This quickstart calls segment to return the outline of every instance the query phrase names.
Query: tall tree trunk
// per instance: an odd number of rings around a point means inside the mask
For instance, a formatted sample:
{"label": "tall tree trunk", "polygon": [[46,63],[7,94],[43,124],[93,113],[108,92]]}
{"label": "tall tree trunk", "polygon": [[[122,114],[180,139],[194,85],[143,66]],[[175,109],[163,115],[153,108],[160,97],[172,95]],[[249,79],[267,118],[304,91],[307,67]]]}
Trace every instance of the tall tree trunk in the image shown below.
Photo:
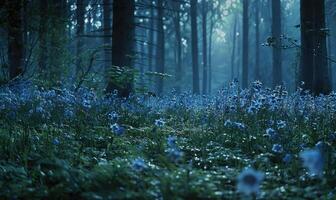
{"label": "tall tree trunk", "polygon": [[203,80],[202,78],[203,83],[202,86],[203,90],[203,94],[207,94],[208,71],[207,66],[208,62],[207,64],[207,11],[206,4],[207,4],[205,0],[202,0],[202,37],[203,55]]}
{"label": "tall tree trunk", "polygon": [[197,20],[197,0],[191,0],[190,4],[191,4],[190,10],[191,22],[191,41],[192,55],[192,59],[193,79],[193,92],[194,94],[198,94],[200,93],[199,82],[199,74],[198,55],[198,47]]}
{"label": "tall tree trunk", "polygon": [[28,7],[28,0],[23,0],[23,7],[22,11],[23,21],[23,70],[25,70],[27,63],[27,51],[29,47],[29,42],[28,25],[29,21],[28,14],[29,16],[28,12],[29,8]]}
{"label": "tall tree trunk", "polygon": [[[112,92],[117,89],[119,96],[124,97],[128,97],[132,91],[133,85],[133,73],[128,71],[133,66],[134,43],[134,17],[135,5],[134,0],[113,0],[113,16],[112,39],[112,68],[110,77],[111,77],[107,87],[106,92]],[[116,68],[121,69],[121,74],[117,74]],[[112,76],[117,77],[118,81],[114,80]]]}
{"label": "tall tree trunk", "polygon": [[44,0],[40,0],[39,5],[39,13],[40,17],[39,24],[39,52],[38,61],[39,71],[42,75],[46,73],[47,63],[47,58],[49,47],[48,49],[47,41],[47,37],[48,17],[48,1]]}
{"label": "tall tree trunk", "polygon": [[152,0],[149,0],[150,8],[150,23],[149,36],[148,53],[148,71],[152,71],[153,69],[153,60],[154,54],[153,56],[154,50],[154,37],[155,21],[155,13],[154,6],[152,2]]}
{"label": "tall tree trunk", "polygon": [[255,3],[255,25],[256,23],[255,30],[255,80],[260,80],[261,82],[260,69],[260,17],[259,0],[256,0]]}
{"label": "tall tree trunk", "polygon": [[[158,0],[158,19],[157,28],[158,32],[157,33],[157,46],[156,51],[157,51],[156,55],[157,57],[156,72],[160,73],[164,73],[165,63],[165,43],[164,28],[164,24],[163,20],[164,16],[163,0]],[[159,95],[162,94],[163,90],[163,78],[161,77],[157,77],[156,82],[157,92]]]}
{"label": "tall tree trunk", "polygon": [[173,2],[174,6],[174,11],[176,12],[174,18],[174,22],[176,38],[176,85],[177,83],[176,88],[177,92],[180,92],[181,88],[182,67],[182,43],[181,28],[180,21],[181,23],[180,12],[180,8],[181,2],[177,1],[175,1]]}
{"label": "tall tree trunk", "polygon": [[236,47],[237,31],[237,22],[238,20],[237,13],[234,18],[234,23],[232,35],[232,43],[231,60],[231,80],[229,81],[233,81],[235,77],[234,78],[235,59],[236,59],[235,56]]}
{"label": "tall tree trunk", "polygon": [[209,49],[208,53],[209,51],[208,67],[209,71],[208,80],[208,94],[211,94],[212,88],[212,47],[213,35],[214,25],[213,16],[212,14],[210,19],[211,23],[210,25],[209,42]]}
{"label": "tall tree trunk", "polygon": [[48,57],[49,63],[49,67],[47,72],[49,84],[54,85],[58,85],[61,83],[60,81],[64,72],[64,54],[66,41],[67,31],[66,26],[66,22],[68,18],[66,10],[67,2],[66,0],[52,0],[50,5],[50,9],[48,14],[50,17],[50,29],[49,46]]}
{"label": "tall tree trunk", "polygon": [[[111,35],[111,24],[112,26],[111,20],[112,22],[111,13],[111,0],[103,0],[103,22],[104,34],[105,36],[110,35]],[[106,72],[108,72],[108,68],[109,70],[111,66],[111,57],[110,53],[111,39],[110,37],[104,37],[104,63],[105,67],[104,71]],[[104,77],[107,79],[108,81],[108,77]]]}
{"label": "tall tree trunk", "polygon": [[274,42],[273,51],[273,87],[277,86],[282,84],[282,63],[281,50],[282,46],[281,41],[281,4],[280,0],[273,0],[272,3],[272,36],[275,43]]}
{"label": "tall tree trunk", "polygon": [[22,74],[23,70],[23,65],[24,61],[23,54],[23,43],[22,20],[22,0],[9,0],[8,2],[7,0],[8,19],[7,19],[9,23],[8,24],[8,52],[9,74],[9,79],[13,79]]}
{"label": "tall tree trunk", "polygon": [[243,51],[242,58],[243,62],[242,77],[242,86],[243,88],[247,88],[248,86],[248,66],[249,62],[248,61],[249,57],[248,53],[249,53],[248,49],[249,45],[249,22],[248,18],[249,12],[248,13],[249,4],[249,0],[243,0]]}
{"label": "tall tree trunk", "polygon": [[84,33],[84,8],[85,10],[84,0],[77,0],[76,5],[77,5],[76,14],[77,25],[76,26],[76,34],[77,38],[76,45],[76,58],[77,56],[76,65],[76,75],[78,76],[79,73],[82,69],[82,60],[81,55],[83,48],[83,40],[82,36]]}
{"label": "tall tree trunk", "polygon": [[314,1],[316,0],[301,0],[301,53],[300,76],[300,80],[304,82],[304,88],[311,91],[314,95],[324,94],[328,94],[331,90],[331,85],[328,70],[327,50],[326,45],[325,20],[325,9],[324,0]]}
{"label": "tall tree trunk", "polygon": [[[242,56],[243,38],[241,37],[242,33],[242,20],[238,19],[240,18],[239,14],[237,17],[237,31],[239,34],[239,36],[237,36],[236,40],[237,56],[235,57],[241,58]],[[242,78],[241,74],[242,64],[242,59],[237,59],[236,68],[236,76],[235,78],[237,82],[238,80],[239,85],[242,86]]]}

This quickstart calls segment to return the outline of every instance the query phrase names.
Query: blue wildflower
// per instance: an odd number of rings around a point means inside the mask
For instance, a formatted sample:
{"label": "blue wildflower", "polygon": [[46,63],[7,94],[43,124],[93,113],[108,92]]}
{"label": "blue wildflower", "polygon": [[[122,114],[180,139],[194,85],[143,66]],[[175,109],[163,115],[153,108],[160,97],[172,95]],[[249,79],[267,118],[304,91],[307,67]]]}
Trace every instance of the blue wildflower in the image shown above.
{"label": "blue wildflower", "polygon": [[317,175],[318,176],[322,176],[324,164],[324,160],[322,154],[319,150],[306,150],[300,153],[300,157],[303,161],[303,165],[308,169],[310,175],[313,176]]}
{"label": "blue wildflower", "polygon": [[274,144],[272,148],[272,151],[275,153],[282,153],[283,152],[283,148],[281,144]]}
{"label": "blue wildflower", "polygon": [[165,120],[164,122],[162,118],[155,120],[155,126],[159,127],[163,127],[165,124]]}
{"label": "blue wildflower", "polygon": [[109,112],[108,117],[109,119],[115,122],[119,119],[119,115],[114,111],[110,113]]}
{"label": "blue wildflower", "polygon": [[266,131],[266,136],[267,136],[272,139],[275,139],[277,135],[276,131],[272,128],[267,128]]}
{"label": "blue wildflower", "polygon": [[175,162],[179,161],[183,156],[183,152],[182,152],[177,148],[170,148],[167,150],[168,156],[169,158]]}
{"label": "blue wildflower", "polygon": [[137,158],[133,160],[132,165],[133,170],[137,171],[138,172],[145,170],[147,167],[146,163],[145,163],[144,159],[140,158]]}
{"label": "blue wildflower", "polygon": [[172,148],[176,146],[176,140],[177,140],[176,136],[170,136],[167,138],[167,142],[168,146]]}
{"label": "blue wildflower", "polygon": [[287,125],[285,121],[281,120],[278,120],[277,123],[277,127],[278,129],[282,129],[286,127],[286,125]]}
{"label": "blue wildflower", "polygon": [[246,168],[238,177],[237,190],[247,195],[255,194],[259,193],[260,185],[264,177],[263,173],[250,168]]}
{"label": "blue wildflower", "polygon": [[58,144],[59,146],[60,142],[56,137],[54,140],[53,138],[52,144],[57,146]]}
{"label": "blue wildflower", "polygon": [[124,127],[123,127],[116,123],[115,123],[111,125],[110,126],[110,127],[113,133],[114,133],[118,136],[122,135],[126,132],[125,131]]}
{"label": "blue wildflower", "polygon": [[287,153],[283,158],[283,162],[286,164],[289,164],[292,160],[293,156],[291,154]]}

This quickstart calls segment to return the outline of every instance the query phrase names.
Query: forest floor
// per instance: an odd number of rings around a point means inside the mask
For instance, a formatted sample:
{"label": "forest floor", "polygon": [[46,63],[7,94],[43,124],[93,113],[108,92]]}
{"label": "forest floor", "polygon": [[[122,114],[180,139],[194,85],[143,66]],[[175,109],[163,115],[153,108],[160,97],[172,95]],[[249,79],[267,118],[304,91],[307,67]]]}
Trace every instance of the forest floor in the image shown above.
{"label": "forest floor", "polygon": [[265,89],[258,83],[254,83],[249,89],[241,91],[233,84],[211,96],[196,96],[186,93],[177,95],[173,93],[161,98],[146,96],[134,96],[127,100],[114,97],[106,98],[100,97],[90,90],[82,89],[75,93],[67,90],[42,90],[32,87],[1,88],[0,96],[0,199],[242,199],[336,199],[336,189],[336,122],[336,95],[313,97],[299,90],[292,95],[280,88],[273,90]]}

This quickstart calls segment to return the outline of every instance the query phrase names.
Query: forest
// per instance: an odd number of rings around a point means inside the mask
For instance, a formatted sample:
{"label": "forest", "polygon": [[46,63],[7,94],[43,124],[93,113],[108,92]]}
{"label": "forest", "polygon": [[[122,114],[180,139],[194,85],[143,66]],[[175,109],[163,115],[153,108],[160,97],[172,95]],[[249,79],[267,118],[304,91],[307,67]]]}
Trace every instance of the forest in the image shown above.
{"label": "forest", "polygon": [[336,0],[0,0],[0,199],[169,199],[325,199],[336,200],[336,77]]}

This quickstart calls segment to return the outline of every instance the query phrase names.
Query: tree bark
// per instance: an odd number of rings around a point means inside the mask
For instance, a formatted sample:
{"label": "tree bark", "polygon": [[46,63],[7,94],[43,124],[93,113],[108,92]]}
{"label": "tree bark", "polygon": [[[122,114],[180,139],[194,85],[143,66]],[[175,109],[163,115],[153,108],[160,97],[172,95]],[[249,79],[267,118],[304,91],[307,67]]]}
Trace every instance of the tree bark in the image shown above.
{"label": "tree bark", "polygon": [[210,25],[209,42],[209,48],[208,53],[209,51],[208,60],[208,67],[209,71],[208,78],[208,94],[211,94],[212,88],[212,46],[213,36],[214,24],[215,22],[213,20],[213,16],[212,14],[210,19],[211,23]]}
{"label": "tree bark", "polygon": [[11,80],[17,77],[22,74],[23,70],[23,65],[24,61],[23,54],[23,43],[22,20],[22,0],[9,0],[8,2],[7,0],[8,18],[8,53],[9,73],[9,77]]}
{"label": "tree bark", "polygon": [[248,49],[249,45],[249,22],[248,18],[249,13],[248,10],[249,4],[249,0],[243,0],[243,51],[242,58],[243,62],[242,77],[242,86],[243,88],[247,88],[248,86],[248,66],[249,62],[248,61],[249,57],[249,53]]}
{"label": "tree bark", "polygon": [[[135,5],[134,0],[113,0],[113,16],[112,39],[112,68],[109,82],[107,87],[106,92],[110,93],[117,89],[118,95],[122,97],[129,97],[130,94],[133,88],[133,73],[129,72],[132,68],[133,63],[134,45],[134,17]],[[119,80],[121,75],[123,79],[118,81],[123,83],[122,84],[117,82],[113,80],[113,76],[119,78]],[[119,72],[115,69],[121,70],[120,74],[116,74]]]}
{"label": "tree bark", "polygon": [[[157,36],[157,49],[156,47],[157,54],[156,52],[157,59],[156,68],[156,72],[164,74],[165,62],[165,42],[164,29],[164,25],[163,21],[164,15],[163,0],[158,0],[158,5],[157,3],[158,9],[158,16],[157,31],[158,29]],[[163,90],[163,78],[161,77],[157,77],[156,80],[157,94],[160,95],[162,94]]]}
{"label": "tree bark", "polygon": [[76,45],[76,58],[77,56],[76,65],[76,74],[77,76],[82,68],[82,60],[81,55],[83,48],[83,38],[80,36],[84,34],[84,8],[85,10],[84,0],[77,0],[76,5],[77,5],[76,14],[77,25],[76,26],[76,34],[77,38]]}
{"label": "tree bark", "polygon": [[274,42],[272,59],[273,57],[273,87],[277,86],[282,84],[282,63],[281,50],[282,46],[281,41],[281,4],[280,0],[273,0],[272,3],[272,35]]}
{"label": "tree bark", "polygon": [[40,17],[39,26],[39,53],[38,60],[39,72],[42,74],[44,74],[46,69],[47,69],[47,58],[48,52],[47,37],[48,17],[48,1],[44,0],[40,0],[39,5],[39,13]]}
{"label": "tree bark", "polygon": [[260,13],[259,4],[259,0],[256,0],[255,3],[255,25],[256,23],[255,30],[255,80],[260,80],[261,82],[260,69]]}
{"label": "tree bark", "polygon": [[203,83],[202,86],[203,90],[203,94],[207,94],[207,86],[208,78],[207,53],[207,7],[206,9],[207,4],[205,0],[202,0],[202,39],[203,55],[202,53],[203,59],[203,80],[202,78]]}
{"label": "tree bark", "polygon": [[[111,35],[111,28],[112,22],[111,24],[112,19],[111,14],[111,0],[103,0],[103,21],[104,35]],[[107,72],[111,68],[111,61],[110,63],[111,57],[110,50],[111,42],[111,38],[109,37],[104,37],[104,67],[105,67],[104,71]],[[105,79],[108,79],[108,77],[105,77]],[[109,73],[105,73],[107,74]]]}
{"label": "tree bark", "polygon": [[313,0],[301,0],[301,53],[300,76],[300,80],[304,82],[304,89],[310,90],[314,95],[324,94],[328,94],[331,90],[331,86],[330,79],[328,71],[328,66],[326,42],[325,19],[325,9],[324,0],[317,1]]}
{"label": "tree bark", "polygon": [[192,59],[193,79],[193,92],[194,94],[198,94],[200,93],[199,82],[199,78],[198,51],[198,43],[197,24],[197,0],[191,0],[190,4],[191,4],[190,10],[191,22],[191,40],[192,55]]}
{"label": "tree bark", "polygon": [[233,81],[235,77],[234,76],[235,60],[236,59],[235,56],[236,47],[237,31],[237,19],[238,21],[237,13],[234,18],[234,23],[232,35],[232,43],[231,60],[231,80],[229,81]]}
{"label": "tree bark", "polygon": [[175,13],[174,20],[174,22],[176,38],[176,88],[177,92],[180,92],[181,88],[182,67],[182,39],[181,28],[180,21],[181,23],[180,12],[180,8],[181,2],[177,1],[173,1]]}

